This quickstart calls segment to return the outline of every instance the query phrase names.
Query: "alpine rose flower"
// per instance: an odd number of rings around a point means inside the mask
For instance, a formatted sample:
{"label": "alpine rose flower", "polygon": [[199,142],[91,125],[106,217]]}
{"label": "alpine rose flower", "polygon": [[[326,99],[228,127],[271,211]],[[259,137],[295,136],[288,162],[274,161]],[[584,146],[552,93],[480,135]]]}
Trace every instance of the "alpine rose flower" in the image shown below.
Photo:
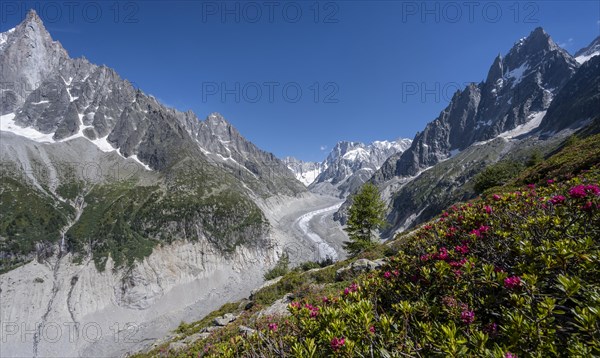
{"label": "alpine rose flower", "polygon": [[461,320],[466,324],[470,324],[474,321],[475,317],[474,313],[475,312],[471,311],[466,310],[468,311],[463,311],[461,314]]}
{"label": "alpine rose flower", "polygon": [[336,351],[343,347],[345,343],[345,338],[340,338],[334,337],[331,341],[331,346],[332,350]]}
{"label": "alpine rose flower", "polygon": [[584,211],[592,211],[593,204],[592,203],[592,202],[587,201],[589,202],[587,202],[580,208]]}
{"label": "alpine rose flower", "polygon": [[509,289],[512,289],[521,285],[521,281],[520,277],[516,276],[512,276],[504,279],[504,286]]}
{"label": "alpine rose flower", "polygon": [[589,194],[592,196],[600,196],[600,188],[596,185],[577,185],[569,190],[569,195],[574,198],[585,198]]}

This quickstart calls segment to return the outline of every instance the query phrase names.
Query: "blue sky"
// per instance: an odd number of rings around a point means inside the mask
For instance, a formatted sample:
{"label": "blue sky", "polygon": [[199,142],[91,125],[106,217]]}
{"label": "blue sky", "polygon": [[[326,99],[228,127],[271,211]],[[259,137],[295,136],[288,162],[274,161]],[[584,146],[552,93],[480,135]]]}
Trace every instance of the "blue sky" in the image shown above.
{"label": "blue sky", "polygon": [[1,30],[5,31],[20,22],[29,8],[35,8],[53,37],[61,42],[72,57],[86,56],[93,63],[107,65],[147,93],[152,94],[165,104],[183,110],[191,109],[202,119],[212,112],[220,112],[249,140],[280,157],[290,155],[306,160],[321,160],[338,140],[371,141],[413,136],[444,109],[455,90],[467,83],[482,81],[497,53],[505,54],[519,38],[527,36],[535,27],[542,26],[556,42],[572,53],[587,45],[599,34],[600,1],[525,1],[521,2],[421,1],[345,1],[341,2],[285,1],[229,2],[213,1],[85,1],[79,2],[3,1],[0,10]]}

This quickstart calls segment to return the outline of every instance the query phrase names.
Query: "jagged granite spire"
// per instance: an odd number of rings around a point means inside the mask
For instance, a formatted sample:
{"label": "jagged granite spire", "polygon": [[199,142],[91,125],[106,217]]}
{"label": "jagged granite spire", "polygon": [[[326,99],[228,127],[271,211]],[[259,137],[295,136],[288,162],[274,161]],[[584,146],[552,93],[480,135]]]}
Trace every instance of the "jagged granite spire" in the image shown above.
{"label": "jagged granite spire", "polygon": [[50,35],[44,26],[42,21],[34,10],[29,10],[25,20],[18,25],[14,30],[10,30],[4,33],[5,42],[0,53],[0,63],[2,63],[2,81],[0,85],[3,90],[0,99],[2,106],[1,110],[2,114],[9,113],[24,102],[27,94],[37,88],[59,65],[68,55],[60,43],[53,41]]}
{"label": "jagged granite spire", "polygon": [[498,54],[488,72],[488,76],[487,77],[486,82],[491,83],[495,82],[497,80],[502,78],[504,74],[503,69],[503,59],[501,54]]}
{"label": "jagged granite spire", "polygon": [[505,57],[500,55],[495,58],[488,72],[486,81],[479,84],[471,84],[454,96],[449,104],[436,119],[428,124],[423,132],[416,134],[411,147],[399,157],[392,156],[389,160],[395,163],[385,163],[374,177],[374,182],[382,182],[397,176],[410,176],[449,157],[454,150],[461,150],[478,141],[487,140],[527,122],[533,114],[547,109],[554,95],[576,71],[578,64],[568,53],[558,46],[542,28],[538,27],[531,32],[529,36],[517,41]]}

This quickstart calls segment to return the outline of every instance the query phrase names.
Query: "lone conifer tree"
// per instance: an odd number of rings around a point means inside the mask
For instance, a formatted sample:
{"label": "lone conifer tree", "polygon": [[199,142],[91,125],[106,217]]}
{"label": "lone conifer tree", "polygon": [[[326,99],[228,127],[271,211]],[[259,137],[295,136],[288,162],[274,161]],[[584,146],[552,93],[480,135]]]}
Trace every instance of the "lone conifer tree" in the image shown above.
{"label": "lone conifer tree", "polygon": [[352,199],[352,204],[349,210],[349,214],[347,226],[345,229],[348,233],[350,241],[346,242],[344,247],[351,256],[355,256],[373,245],[373,238],[376,230],[384,226],[385,204],[381,199],[378,190],[376,186],[370,183],[366,183],[356,195]]}

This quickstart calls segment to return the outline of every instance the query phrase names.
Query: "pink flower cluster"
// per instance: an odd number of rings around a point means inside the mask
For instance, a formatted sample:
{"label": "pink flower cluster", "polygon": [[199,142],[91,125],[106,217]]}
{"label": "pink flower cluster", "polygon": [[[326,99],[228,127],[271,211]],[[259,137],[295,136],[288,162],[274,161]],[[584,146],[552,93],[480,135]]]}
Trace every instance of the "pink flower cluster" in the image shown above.
{"label": "pink flower cluster", "polygon": [[269,322],[268,327],[269,330],[274,332],[277,331],[278,327],[278,324],[276,323],[270,323]]}
{"label": "pink flower cluster", "polygon": [[449,256],[448,252],[446,247],[441,247],[438,253],[429,254],[425,254],[420,257],[421,262],[422,261],[429,261],[430,259],[447,260]]}
{"label": "pink flower cluster", "polygon": [[469,253],[468,243],[464,241],[463,241],[461,245],[458,245],[454,247],[455,251],[462,254],[466,254]]}
{"label": "pink flower cluster", "polygon": [[584,198],[588,196],[588,194],[592,196],[600,196],[600,188],[596,185],[577,185],[569,190],[569,195],[574,198]]}
{"label": "pink flower cluster", "polygon": [[436,255],[435,253],[435,258],[437,258],[439,260],[444,260],[448,259],[448,253],[446,248],[445,247],[441,247],[439,250],[439,251]]}
{"label": "pink flower cluster", "polygon": [[469,233],[474,235],[478,238],[480,238],[483,236],[489,231],[490,227],[485,225],[481,225],[478,229],[474,229]]}
{"label": "pink flower cluster", "polygon": [[488,205],[487,204],[484,208],[485,213],[489,215],[490,214],[493,212],[492,208]]}
{"label": "pink flower cluster", "polygon": [[517,355],[514,354],[510,352],[507,352],[504,357],[507,358],[517,358]]}
{"label": "pink flower cluster", "polygon": [[311,318],[315,318],[319,313],[319,307],[315,306],[312,305],[307,303],[304,307],[308,309],[310,311],[309,316]]}
{"label": "pink flower cluster", "polygon": [[345,338],[340,338],[334,337],[331,341],[331,346],[332,350],[337,351],[344,346],[345,342]]}
{"label": "pink flower cluster", "polygon": [[295,309],[299,309],[301,306],[300,302],[298,302],[294,301],[289,304],[289,307]]}
{"label": "pink flower cluster", "polygon": [[463,266],[468,261],[464,258],[459,261],[453,261],[449,262],[450,266],[457,268],[459,268]]}
{"label": "pink flower cluster", "polygon": [[347,295],[352,292],[356,292],[358,289],[358,287],[356,283],[352,283],[350,286],[344,289],[344,295]]}
{"label": "pink flower cluster", "polygon": [[564,203],[566,199],[567,198],[562,195],[555,195],[557,196],[553,196],[550,200],[550,204],[551,203],[554,205],[558,205]]}
{"label": "pink flower cluster", "polygon": [[470,324],[474,322],[475,318],[474,312],[472,311],[466,310],[461,312],[461,320],[466,324]]}
{"label": "pink flower cluster", "polygon": [[521,285],[521,281],[520,277],[516,276],[511,276],[504,279],[504,286],[509,289],[512,289],[520,286]]}
{"label": "pink flower cluster", "polygon": [[455,233],[459,230],[455,227],[450,227],[448,230],[448,231],[445,236],[448,237],[454,237]]}
{"label": "pink flower cluster", "polygon": [[[582,210],[585,211],[592,211],[593,207],[593,206],[592,202],[588,202],[590,201],[587,202],[583,205],[581,207]],[[596,207],[598,207],[597,205]]]}

